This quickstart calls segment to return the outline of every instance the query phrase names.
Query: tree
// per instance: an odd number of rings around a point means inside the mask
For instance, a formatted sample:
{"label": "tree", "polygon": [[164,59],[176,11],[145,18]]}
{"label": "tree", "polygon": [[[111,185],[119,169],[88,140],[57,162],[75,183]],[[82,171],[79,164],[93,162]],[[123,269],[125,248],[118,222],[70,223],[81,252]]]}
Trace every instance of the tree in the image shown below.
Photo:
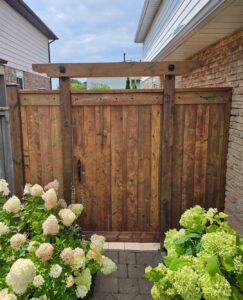
{"label": "tree", "polygon": [[136,81],[135,79],[132,85],[132,89],[137,89],[137,86]]}
{"label": "tree", "polygon": [[87,88],[87,87],[86,83],[80,82],[79,80],[75,79],[71,79],[71,90],[86,90]]}
{"label": "tree", "polygon": [[125,89],[130,89],[130,78],[128,77],[127,76]]}

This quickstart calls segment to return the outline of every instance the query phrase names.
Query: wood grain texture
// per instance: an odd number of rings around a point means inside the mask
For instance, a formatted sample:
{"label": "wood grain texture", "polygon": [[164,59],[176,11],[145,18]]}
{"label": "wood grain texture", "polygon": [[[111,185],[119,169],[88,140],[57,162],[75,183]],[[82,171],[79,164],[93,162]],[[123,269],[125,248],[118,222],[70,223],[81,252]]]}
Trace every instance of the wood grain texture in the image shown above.
{"label": "wood grain texture", "polygon": [[[163,74],[171,74],[176,75],[191,72],[193,69],[201,66],[201,62],[191,61],[183,61],[171,62],[167,61],[165,62],[122,62],[100,63],[75,63],[53,64],[33,64],[32,67],[34,71],[41,73],[45,73],[51,77],[91,77],[116,77],[139,76],[159,76]],[[174,64],[174,70],[170,71],[169,65]],[[60,68],[62,68],[64,72],[60,72]]]}
{"label": "wood grain texture", "polygon": [[63,178],[65,179],[63,183],[64,191],[64,198],[67,202],[71,203],[72,175],[72,127],[71,104],[71,91],[70,78],[63,77],[59,79],[60,93],[60,100],[61,122],[62,143],[63,159]]}
{"label": "wood grain texture", "polygon": [[21,116],[21,112],[18,93],[17,86],[7,86],[7,105],[9,108],[9,114],[10,136],[12,155],[13,165],[14,187],[14,191],[17,196],[20,197],[22,196],[24,185],[24,169],[23,152],[22,137]]}
{"label": "wood grain texture", "polygon": [[[81,92],[72,93],[70,106],[72,146],[71,159],[71,179],[75,188],[75,202],[83,202],[85,209],[79,222],[88,233],[103,232],[110,241],[157,241],[168,227],[178,227],[180,215],[185,209],[197,204],[207,207],[217,207],[222,210],[224,203],[226,161],[230,107],[230,89],[202,89],[176,91],[175,96],[183,92],[183,101],[174,103],[174,82],[167,79],[164,95],[161,89],[155,93],[139,91],[133,91],[122,93],[117,91]],[[29,92],[20,94],[30,97],[28,101],[21,104],[21,124],[25,177],[28,182],[45,184],[49,180],[56,178],[60,181],[62,196],[66,178],[65,173],[63,141],[63,106],[46,102],[46,96],[51,97],[57,94],[41,92],[37,102],[33,100],[39,93]],[[216,95],[221,95],[224,100],[214,101],[200,100],[198,96],[205,96],[211,99]],[[82,170],[80,183],[77,172],[77,160],[81,160]],[[102,97],[103,105],[96,104],[98,97]],[[155,103],[150,96],[155,95],[160,101]],[[89,98],[93,105],[86,104]],[[73,100],[78,94],[78,101]]]}

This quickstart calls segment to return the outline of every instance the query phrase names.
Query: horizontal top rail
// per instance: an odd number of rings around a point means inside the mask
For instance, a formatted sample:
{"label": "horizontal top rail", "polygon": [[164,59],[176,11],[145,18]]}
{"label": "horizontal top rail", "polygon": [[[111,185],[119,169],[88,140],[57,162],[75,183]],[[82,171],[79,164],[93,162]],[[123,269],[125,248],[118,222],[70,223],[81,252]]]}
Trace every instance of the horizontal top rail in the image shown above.
{"label": "horizontal top rail", "polygon": [[[72,105],[75,106],[112,105],[150,105],[163,104],[163,97],[164,91],[161,89],[154,89],[152,90],[128,90],[88,91],[72,91],[71,94]],[[196,89],[176,89],[175,94],[175,105],[192,104],[209,104],[226,103],[230,101],[227,91],[231,91],[231,88],[200,88]],[[21,106],[60,106],[60,98],[59,91],[19,91],[20,101]]]}
{"label": "horizontal top rail", "polygon": [[87,77],[115,77],[140,76],[138,77],[147,76],[160,76],[164,74],[171,75],[178,75],[191,72],[194,69],[202,66],[202,63],[197,61],[176,61],[172,62],[168,61],[162,61],[160,62],[122,62],[100,63],[68,63],[60,64],[62,63],[46,64],[33,64],[32,66],[34,71],[47,74],[50,77],[56,78],[63,77],[70,77],[74,78]]}

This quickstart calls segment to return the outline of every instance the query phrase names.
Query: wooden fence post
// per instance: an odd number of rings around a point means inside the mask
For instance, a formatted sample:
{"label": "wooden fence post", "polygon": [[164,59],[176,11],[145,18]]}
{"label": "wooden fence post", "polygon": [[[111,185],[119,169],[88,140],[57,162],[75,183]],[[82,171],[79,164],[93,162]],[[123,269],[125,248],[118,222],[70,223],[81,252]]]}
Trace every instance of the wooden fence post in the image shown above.
{"label": "wooden fence post", "polygon": [[173,122],[174,118],[175,96],[175,75],[165,75],[164,82],[164,99],[162,119],[161,159],[161,173],[160,195],[161,199],[160,208],[160,229],[163,235],[170,227],[171,225],[171,220],[172,214],[171,209],[172,187],[172,159],[173,137]]}
{"label": "wooden fence post", "polygon": [[64,198],[67,202],[71,203],[72,185],[72,126],[71,103],[71,87],[70,78],[66,77],[59,78],[60,99],[61,121],[62,138],[63,160],[63,178]]}
{"label": "wooden fence post", "polygon": [[9,108],[9,114],[10,136],[12,155],[13,165],[14,187],[14,192],[18,197],[22,197],[23,193],[24,183],[24,165],[23,152],[22,139],[21,120],[21,116],[19,99],[18,92],[18,87],[15,83],[14,85],[7,85],[7,105]]}

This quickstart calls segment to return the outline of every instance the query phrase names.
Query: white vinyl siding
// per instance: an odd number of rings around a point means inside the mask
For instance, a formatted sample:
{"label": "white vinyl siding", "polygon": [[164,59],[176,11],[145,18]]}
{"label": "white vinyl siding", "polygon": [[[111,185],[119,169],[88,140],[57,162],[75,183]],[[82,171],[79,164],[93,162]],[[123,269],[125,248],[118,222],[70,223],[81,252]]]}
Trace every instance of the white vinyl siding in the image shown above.
{"label": "white vinyl siding", "polygon": [[49,63],[48,48],[48,38],[46,37],[23,17],[10,6],[3,0],[0,0],[0,58],[8,61],[7,66],[12,67],[19,70],[31,72],[33,63]]}
{"label": "white vinyl siding", "polygon": [[203,7],[210,1],[208,0],[164,0],[153,22],[144,42],[143,55],[145,61],[153,60],[160,52],[172,39]]}

